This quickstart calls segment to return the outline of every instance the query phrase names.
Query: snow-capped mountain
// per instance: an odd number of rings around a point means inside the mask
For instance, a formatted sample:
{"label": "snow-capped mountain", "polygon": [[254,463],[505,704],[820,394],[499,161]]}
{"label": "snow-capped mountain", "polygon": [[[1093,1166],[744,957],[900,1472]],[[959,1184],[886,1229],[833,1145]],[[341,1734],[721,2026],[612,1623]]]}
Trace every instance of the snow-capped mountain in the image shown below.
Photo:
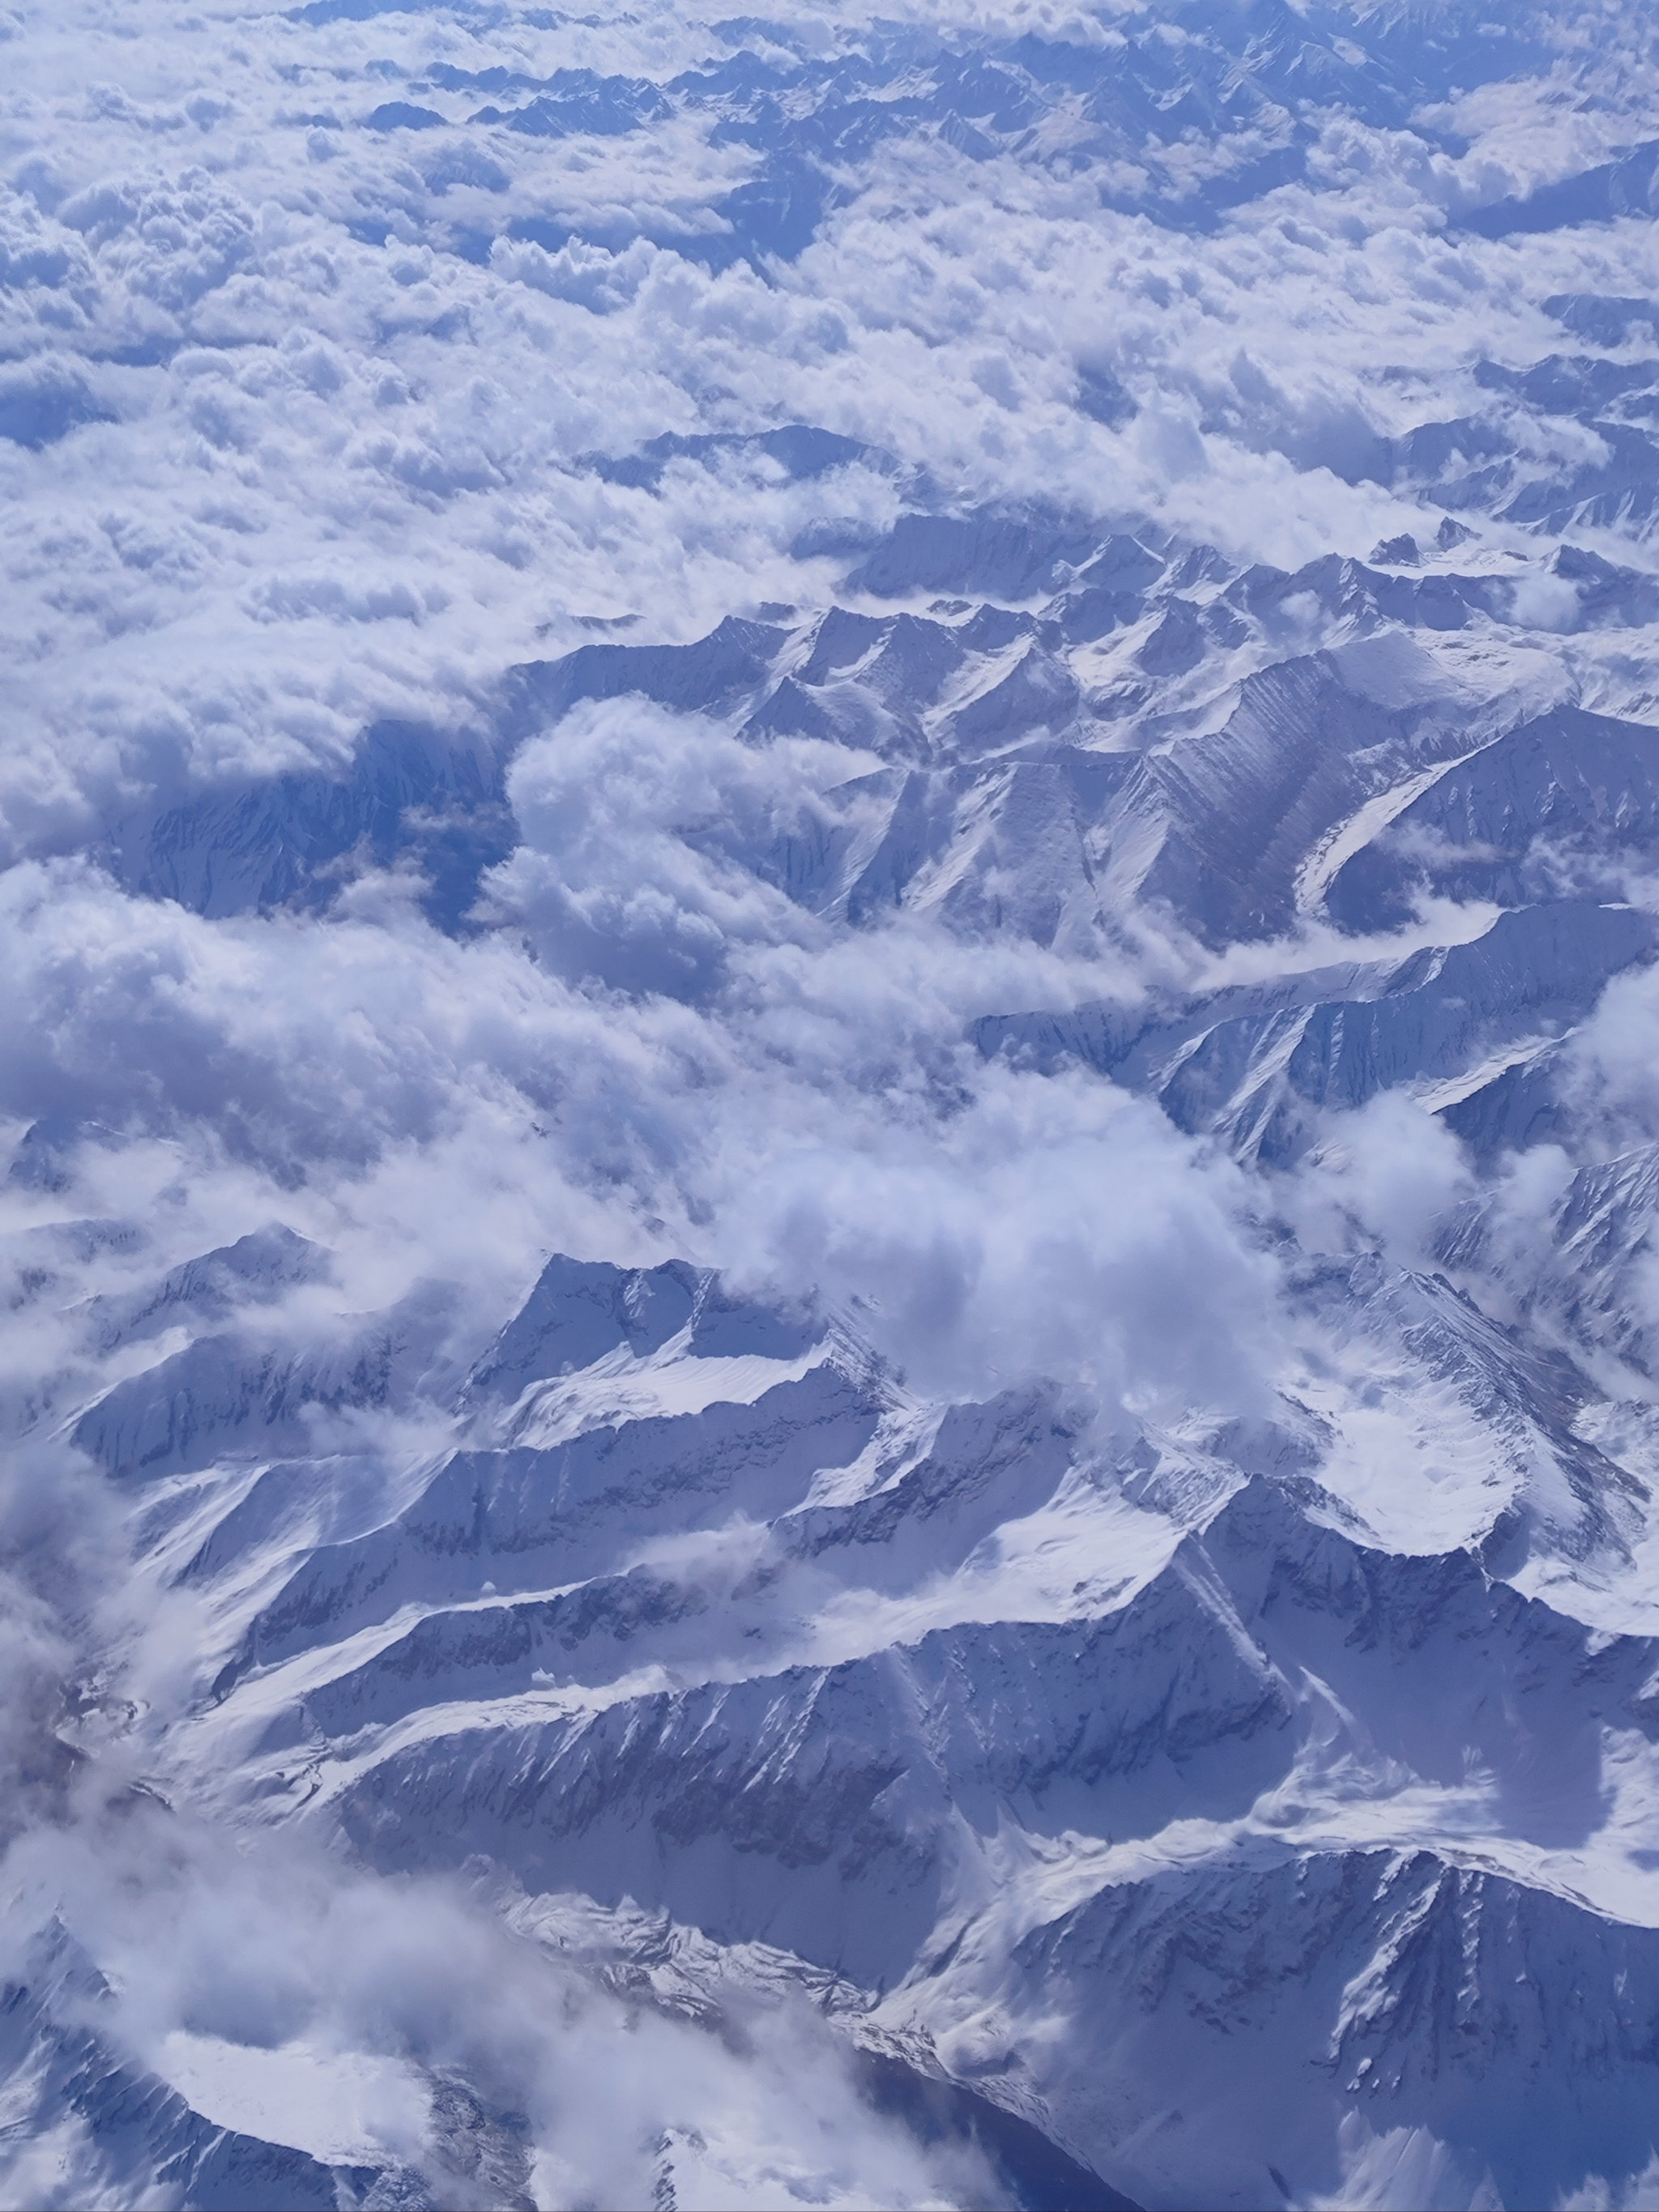
{"label": "snow-capped mountain", "polygon": [[835,2205],[1603,2208],[1656,2202],[1659,2041],[1659,41],[1642,10],[1288,0],[696,14],[341,0],[115,18],[78,4],[0,15],[8,93],[0,235],[9,647],[3,779],[5,1433],[0,2203],[178,2208]]}

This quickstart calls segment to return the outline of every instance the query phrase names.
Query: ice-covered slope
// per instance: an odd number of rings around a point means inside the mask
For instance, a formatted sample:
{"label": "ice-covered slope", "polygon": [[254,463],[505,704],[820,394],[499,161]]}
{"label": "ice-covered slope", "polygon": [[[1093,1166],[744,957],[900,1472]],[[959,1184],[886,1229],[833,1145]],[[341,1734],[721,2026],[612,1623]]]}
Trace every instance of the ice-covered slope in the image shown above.
{"label": "ice-covered slope", "polygon": [[[627,1925],[632,1914],[834,1976],[837,2015],[869,2050],[893,2046],[1040,2125],[1135,2202],[1257,2203],[1270,2166],[1297,2197],[1341,2197],[1365,2142],[1413,2136],[1403,2170],[1519,2200],[1541,2172],[1556,2189],[1644,2151],[1641,2086],[1659,2026],[1650,1798],[1659,1621],[1646,1575],[1647,1486],[1572,1431],[1583,1376],[1486,1321],[1442,1279],[1341,1274],[1306,1287],[1345,1352],[1279,1422],[1103,1437],[1041,1390],[951,1407],[916,1399],[835,1326],[766,1314],[677,1264],[637,1274],[556,1260],[441,1415],[399,1504],[343,1531],[338,1462],[270,1459],[269,1359],[222,1334],[117,1388],[135,1407],[147,1389],[200,1448],[144,1461],[145,1425],[88,1419],[117,1477],[150,1487],[143,1517],[157,1564],[206,1601],[198,1661],[215,1680],[167,1753],[221,1808],[337,1832],[386,1874],[489,1865],[529,1898],[579,1893]],[[361,1363],[283,1376],[284,1405],[376,1404],[385,1383]]]}

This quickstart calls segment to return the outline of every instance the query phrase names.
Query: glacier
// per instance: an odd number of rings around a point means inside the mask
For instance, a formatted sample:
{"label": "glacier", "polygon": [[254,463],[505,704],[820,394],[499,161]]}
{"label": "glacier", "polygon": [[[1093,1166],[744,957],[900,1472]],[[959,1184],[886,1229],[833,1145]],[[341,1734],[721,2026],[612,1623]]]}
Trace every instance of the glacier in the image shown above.
{"label": "glacier", "polygon": [[1626,2212],[1659,2194],[1659,30],[1632,0],[908,0],[733,18],[652,1],[571,15],[521,0],[67,0],[0,7],[1,751],[0,1335],[0,2205],[230,2212],[828,2206]]}

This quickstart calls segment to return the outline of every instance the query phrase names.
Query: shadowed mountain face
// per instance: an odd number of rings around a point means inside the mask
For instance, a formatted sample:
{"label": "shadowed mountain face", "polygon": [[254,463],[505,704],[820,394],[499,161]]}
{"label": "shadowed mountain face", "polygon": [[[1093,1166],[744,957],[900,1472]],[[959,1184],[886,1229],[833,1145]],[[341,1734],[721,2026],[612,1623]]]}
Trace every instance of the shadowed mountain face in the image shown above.
{"label": "shadowed mountain face", "polygon": [[1,1165],[0,2203],[416,2212],[617,2204],[1616,2212],[1659,2193],[1659,969],[1658,45],[1642,10],[1178,0],[1030,16],[947,5],[890,19],[321,0],[115,30],[90,8],[0,20],[18,91],[0,210],[9,732],[0,770]]}

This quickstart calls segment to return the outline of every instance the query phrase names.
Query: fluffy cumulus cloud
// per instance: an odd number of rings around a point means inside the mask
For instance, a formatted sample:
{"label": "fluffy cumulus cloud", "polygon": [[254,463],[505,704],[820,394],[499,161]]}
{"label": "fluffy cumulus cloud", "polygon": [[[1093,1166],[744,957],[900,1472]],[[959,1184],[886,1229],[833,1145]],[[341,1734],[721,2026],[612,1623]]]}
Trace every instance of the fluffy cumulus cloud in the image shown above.
{"label": "fluffy cumulus cloud", "polygon": [[[963,493],[1044,493],[1103,514],[1148,508],[1274,558],[1365,547],[1406,523],[1367,457],[1500,337],[1521,352],[1548,343],[1538,290],[1510,272],[1552,247],[1469,234],[1457,210],[1531,188],[1541,141],[1512,129],[1513,97],[1412,131],[1407,88],[1387,88],[1391,127],[1334,107],[1295,119],[1259,85],[1261,160],[1285,158],[1286,180],[1241,207],[1197,118],[1157,151],[1110,118],[1121,49],[1047,25],[1053,77],[959,86],[988,24],[842,29],[868,86],[889,66],[926,67],[939,91],[894,116],[841,88],[813,26],[781,21],[739,123],[720,109],[732,35],[666,17],[558,27],[447,11],[295,12],[155,21],[25,19],[9,100],[5,267],[10,329],[3,409],[9,620],[18,704],[4,816],[13,841],[72,836],[136,781],[338,756],[372,714],[453,700],[588,614],[641,616],[659,632],[695,635],[725,608],[823,583],[795,555],[813,523],[868,519],[872,490],[835,471],[805,488],[704,464],[643,492],[584,465],[662,435],[751,431],[794,419],[866,441]],[[765,141],[797,79],[823,118],[796,151]],[[1606,155],[1555,131],[1559,168]],[[962,106],[967,148],[941,126]]]}
{"label": "fluffy cumulus cloud", "polygon": [[[489,1350],[554,1253],[633,1271],[687,1261],[760,1310],[805,1314],[889,1394],[866,1471],[873,1499],[941,1408],[1037,1402],[1077,1462],[1060,1516],[1096,1514],[1124,1466],[1164,1474],[1112,1492],[1115,1604],[1261,1464],[1322,1468],[1332,1527],[1389,1528],[1369,1364],[1433,1365],[1409,1299],[1475,1302],[1605,1385],[1609,1413],[1504,1413],[1516,1482],[1424,1480],[1421,1543],[1534,1529],[1516,1586],[1594,1628],[1643,1619],[1633,1470],[1606,1525],[1535,1473],[1650,1427],[1651,1267],[1633,1231],[1596,1314],[1561,1291],[1550,1244],[1601,1201],[1585,1180],[1653,1145],[1652,729],[1659,54],[1641,10],[1134,0],[717,11],[334,0],[21,3],[0,17],[0,927],[4,1617],[3,1972],[21,2006],[6,2202],[218,2203],[211,2160],[269,2154],[282,2203],[935,2204],[1026,2201],[972,2122],[872,2088],[919,2060],[921,2029],[847,2033],[831,1967],[792,1980],[764,1930],[682,1988],[644,1893],[602,1914],[576,1875],[527,1888],[483,1840],[459,1871],[379,1872],[328,1796],[294,1824],[270,1776],[320,1718],[221,1704],[307,1553],[343,1558],[410,1510],[477,1413]],[[834,1642],[811,1621],[975,1622],[994,1555],[1051,1627],[1094,1602],[1020,1516],[903,1597],[848,1592],[738,1507],[631,1553],[616,1571],[714,1589],[781,1668]],[[743,1681],[738,1660],[676,1658],[645,1674],[652,1693]],[[1011,1896],[1077,1838],[1006,1844]],[[1057,2072],[1055,2140],[1094,2141]],[[1352,2185],[1395,2203],[1370,2137]],[[149,1387],[137,1443],[102,1444]],[[1043,2081],[1003,2101],[1047,2123]],[[614,1682],[580,1709],[598,1740]]]}

